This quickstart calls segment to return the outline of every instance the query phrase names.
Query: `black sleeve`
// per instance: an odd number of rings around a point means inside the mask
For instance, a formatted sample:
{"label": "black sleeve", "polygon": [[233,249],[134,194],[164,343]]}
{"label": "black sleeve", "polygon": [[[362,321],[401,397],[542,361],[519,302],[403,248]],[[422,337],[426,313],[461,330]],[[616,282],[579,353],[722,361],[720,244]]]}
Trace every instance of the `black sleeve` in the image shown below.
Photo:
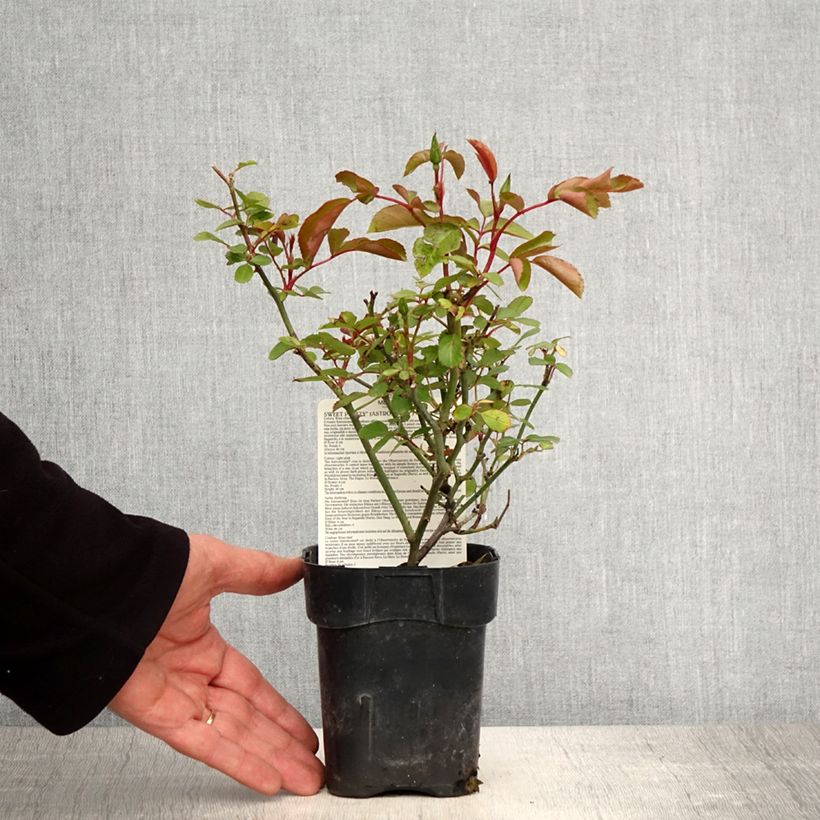
{"label": "black sleeve", "polygon": [[123,514],[100,497],[78,486],[59,466],[41,460],[34,446],[16,425],[0,413],[0,691],[55,734],[68,734],[87,724],[110,702],[132,673],[172,605],[187,566],[189,543],[185,531],[147,518]]}

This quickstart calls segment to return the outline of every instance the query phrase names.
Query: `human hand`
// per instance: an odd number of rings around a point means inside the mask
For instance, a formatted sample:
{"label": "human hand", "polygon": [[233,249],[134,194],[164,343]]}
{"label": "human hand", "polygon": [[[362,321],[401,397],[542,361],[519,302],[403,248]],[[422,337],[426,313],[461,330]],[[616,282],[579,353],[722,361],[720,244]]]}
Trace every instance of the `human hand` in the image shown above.
{"label": "human hand", "polygon": [[[210,601],[221,592],[263,595],[283,590],[302,579],[302,563],[300,558],[280,558],[264,552],[238,548],[206,535],[190,535],[189,561],[180,589],[162,626],[128,681],[109,705],[110,709],[137,727],[163,740],[176,750],[221,771],[248,787],[269,795],[282,788],[299,795],[315,794],[323,785],[323,764],[315,756],[319,741],[307,722],[262,676],[258,669],[220,636],[210,620]],[[213,714],[212,724],[205,722]]]}

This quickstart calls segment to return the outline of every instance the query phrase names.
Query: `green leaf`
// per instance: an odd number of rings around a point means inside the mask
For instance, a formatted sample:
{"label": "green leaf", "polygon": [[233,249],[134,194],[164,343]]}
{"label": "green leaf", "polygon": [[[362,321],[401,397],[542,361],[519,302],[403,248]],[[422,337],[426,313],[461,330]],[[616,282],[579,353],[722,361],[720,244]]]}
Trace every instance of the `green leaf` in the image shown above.
{"label": "green leaf", "polygon": [[494,305],[486,296],[479,294],[473,298],[473,304],[478,310],[487,315],[490,315],[494,309]]}
{"label": "green leaf", "polygon": [[232,218],[221,223],[214,229],[218,231],[231,227],[239,225],[240,221],[236,218]]}
{"label": "green leaf", "polygon": [[510,351],[505,351],[497,349],[488,349],[483,354],[477,365],[479,367],[487,367],[497,363],[505,359],[509,355]]}
{"label": "green leaf", "polygon": [[288,336],[283,336],[275,346],[271,350],[268,357],[271,361],[277,359],[289,350],[292,350],[298,347],[298,342],[295,338]]}
{"label": "green leaf", "polygon": [[252,206],[245,209],[248,218],[254,225],[258,223],[265,223],[271,219],[272,219],[273,215],[270,211],[263,207],[259,206]]}
{"label": "green leaf", "polygon": [[269,207],[270,201],[268,196],[262,192],[256,191],[252,191],[245,193],[237,191],[246,207],[251,208],[261,208],[266,209]]}
{"label": "green leaf", "polygon": [[372,448],[374,452],[377,452],[385,446],[389,442],[393,440],[393,436],[388,432],[388,434],[380,438],[380,439]]}
{"label": "green leaf", "polygon": [[532,265],[529,259],[516,257],[511,257],[509,261],[514,274],[515,279],[518,286],[521,291],[525,291],[529,285],[531,278]]}
{"label": "green leaf", "polygon": [[462,233],[456,226],[446,223],[432,223],[425,227],[422,236],[413,244],[413,251],[415,266],[420,275],[424,276],[430,273],[434,267],[443,262],[446,255],[458,249],[462,242]]}
{"label": "green leaf", "polygon": [[459,267],[475,272],[477,269],[474,259],[463,255],[451,253],[447,256],[447,261],[451,261]]}
{"label": "green leaf", "polygon": [[543,449],[552,449],[554,443],[557,443],[561,440],[556,436],[550,436],[531,434],[524,439],[525,442],[531,442],[541,444]]}
{"label": "green leaf", "polygon": [[478,379],[477,383],[488,387],[492,390],[496,391],[501,392],[502,388],[502,385],[499,380],[489,375],[484,375]]}
{"label": "green leaf", "polygon": [[522,314],[531,306],[533,301],[532,297],[526,296],[518,296],[509,305],[499,310],[497,314],[497,319],[508,319],[515,318]]}
{"label": "green leaf", "polygon": [[375,398],[380,398],[387,394],[388,390],[388,385],[384,382],[377,382],[372,385],[368,391],[368,395]]}
{"label": "green leaf", "polygon": [[418,167],[426,162],[430,161],[430,149],[425,149],[416,152],[409,158],[404,169],[403,176],[407,176]]}
{"label": "green leaf", "polygon": [[440,363],[449,368],[456,367],[461,364],[462,359],[461,338],[458,333],[445,333],[440,334],[438,348],[438,359]]}
{"label": "green leaf", "polygon": [[267,235],[279,230],[289,230],[299,225],[300,221],[298,214],[294,214],[282,213],[277,219],[275,223],[267,221],[254,221],[253,227],[262,231]]}
{"label": "green leaf", "polygon": [[259,254],[255,254],[251,259],[251,264],[261,266],[267,265],[271,263],[271,259],[267,256]]}
{"label": "green leaf", "polygon": [[472,406],[468,404],[463,404],[456,407],[453,411],[453,418],[458,421],[463,421],[469,418],[473,412]]}
{"label": "green leaf", "polygon": [[474,478],[469,478],[465,480],[464,488],[465,486],[465,493],[467,497],[472,496],[476,491],[476,482]]}
{"label": "green leaf", "polygon": [[509,256],[502,248],[498,247],[496,249],[496,255],[505,261],[509,261]]}
{"label": "green leaf", "polygon": [[529,240],[533,238],[533,234],[517,222],[513,222],[505,226],[501,232],[515,237]]}
{"label": "green leaf", "polygon": [[555,236],[553,232],[545,231],[541,233],[516,247],[511,253],[511,257],[519,257],[523,258],[534,254],[541,253],[552,248],[551,243]]}
{"label": "green leaf", "polygon": [[362,427],[359,431],[359,436],[364,439],[369,439],[378,438],[389,433],[389,429],[385,423],[381,421],[372,421],[362,426]]}
{"label": "green leaf", "polygon": [[390,400],[390,407],[396,415],[401,416],[408,412],[412,406],[410,400],[403,396],[399,395],[394,395]]}
{"label": "green leaf", "polygon": [[489,409],[484,411],[480,412],[480,416],[490,429],[499,432],[505,432],[510,426],[510,416],[504,411],[496,409]]}
{"label": "green leaf", "polygon": [[350,379],[350,371],[346,370],[342,367],[323,367],[321,372],[328,376],[332,376],[338,379]]}
{"label": "green leaf", "polygon": [[254,275],[254,270],[249,264],[243,264],[236,269],[234,275],[235,281],[241,284],[244,284],[250,281]]}
{"label": "green leaf", "polygon": [[356,352],[355,348],[332,335],[326,332],[321,332],[315,335],[319,345],[329,352],[334,353],[340,356],[351,356]]}
{"label": "green leaf", "polygon": [[516,437],[510,436],[504,436],[496,443],[496,448],[501,451],[509,449],[517,445],[518,441]]}
{"label": "green leaf", "polygon": [[225,257],[229,264],[235,264],[238,262],[246,260],[248,254],[247,247],[242,243],[231,246],[225,254]]}
{"label": "green leaf", "polygon": [[374,215],[368,228],[369,233],[386,231],[406,227],[417,227],[422,223],[414,216],[413,212],[404,206],[399,204],[394,204],[386,207],[380,210]]}
{"label": "green leaf", "polygon": [[555,369],[562,373],[562,374],[570,378],[573,374],[573,371],[571,367],[565,363],[560,362],[555,364]]}
{"label": "green leaf", "polygon": [[195,199],[195,204],[203,208],[210,209],[218,209],[221,207],[206,200],[200,199]]}
{"label": "green leaf", "polygon": [[228,248],[228,244],[223,240],[212,233],[205,231],[203,231],[198,233],[193,237],[194,241],[214,241],[224,245]]}
{"label": "green leaf", "polygon": [[253,160],[248,160],[250,161],[245,161],[239,162],[237,166],[237,170],[241,169],[245,167],[252,166],[257,164],[257,162]]}
{"label": "green leaf", "polygon": [[497,272],[493,271],[488,271],[483,273],[483,276],[491,283],[497,286],[503,286],[504,282],[503,278]]}
{"label": "green leaf", "polygon": [[342,409],[357,400],[366,396],[366,393],[359,391],[354,391],[353,393],[347,394],[342,398],[336,401],[333,406],[333,411],[340,409]]}
{"label": "green leaf", "polygon": [[[444,292],[450,286],[459,282],[461,274],[457,273],[446,276],[442,276],[436,280],[432,288],[432,294],[436,294]],[[440,299],[438,303],[442,303],[447,300]],[[448,302],[447,306],[449,307],[451,303]]]}

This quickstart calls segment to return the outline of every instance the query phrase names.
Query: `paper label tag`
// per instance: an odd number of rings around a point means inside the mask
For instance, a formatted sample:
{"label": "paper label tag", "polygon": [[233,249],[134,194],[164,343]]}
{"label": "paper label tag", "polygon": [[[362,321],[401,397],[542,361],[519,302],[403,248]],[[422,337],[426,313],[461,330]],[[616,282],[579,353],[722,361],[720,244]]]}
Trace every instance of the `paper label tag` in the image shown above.
{"label": "paper label tag", "polygon": [[[400,523],[379,481],[345,410],[332,411],[335,400],[331,398],[320,402],[318,408],[318,466],[319,564],[357,567],[397,566],[407,560],[408,543]],[[378,457],[411,523],[417,525],[427,499],[425,488],[430,486],[430,475],[408,449],[389,442],[378,453]],[[466,560],[466,536],[449,534],[441,539],[421,563],[427,566],[452,566]],[[359,412],[363,423],[390,418],[389,409],[381,402],[374,402]],[[441,516],[441,509],[436,507],[426,533],[431,534]]]}

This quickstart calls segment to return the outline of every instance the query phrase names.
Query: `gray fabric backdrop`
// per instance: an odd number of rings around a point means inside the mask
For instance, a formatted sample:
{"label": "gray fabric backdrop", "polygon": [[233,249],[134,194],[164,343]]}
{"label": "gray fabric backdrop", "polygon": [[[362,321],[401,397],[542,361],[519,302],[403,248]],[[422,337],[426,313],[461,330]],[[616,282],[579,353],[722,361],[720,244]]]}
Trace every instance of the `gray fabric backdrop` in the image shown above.
{"label": "gray fabric backdrop", "polygon": [[[292,384],[298,362],[268,363],[265,354],[280,332],[264,293],[232,282],[213,247],[191,242],[192,234],[214,223],[191,199],[219,192],[209,166],[253,157],[262,164],[247,175],[281,207],[304,212],[339,191],[332,174],[348,166],[386,186],[398,179],[408,154],[428,144],[432,131],[469,153],[465,137],[485,139],[529,201],[560,178],[597,173],[610,165],[644,179],[647,190],[621,198],[595,222],[568,208],[540,216],[588,280],[583,302],[549,281],[533,288],[547,329],[567,335],[576,377],[551,390],[540,423],[563,440],[555,452],[524,462],[512,478],[513,508],[492,541],[504,555],[499,619],[489,628],[485,712],[488,724],[816,720],[818,716],[818,219],[817,159],[820,16],[815,2],[523,2],[240,2],[46,3],[4,2],[2,45],[0,404],[50,457],[118,506],[237,542],[288,554],[316,540],[314,409],[320,387]],[[273,599],[224,598],[214,609],[220,626],[312,721],[319,720],[314,638],[297,589]],[[303,306],[300,327],[375,288],[388,292],[402,281],[401,266],[362,255],[327,271],[328,301]],[[28,720],[3,700],[0,722]]]}

